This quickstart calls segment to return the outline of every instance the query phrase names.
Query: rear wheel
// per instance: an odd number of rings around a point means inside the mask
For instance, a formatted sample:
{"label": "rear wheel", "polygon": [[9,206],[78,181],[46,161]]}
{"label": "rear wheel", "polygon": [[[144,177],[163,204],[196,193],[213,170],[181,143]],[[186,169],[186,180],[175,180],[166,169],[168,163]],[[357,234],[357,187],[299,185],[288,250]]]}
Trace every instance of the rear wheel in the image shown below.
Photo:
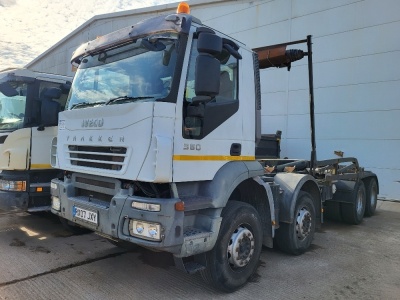
{"label": "rear wheel", "polygon": [[376,178],[371,178],[366,182],[365,186],[366,190],[366,203],[364,216],[370,217],[370,216],[374,215],[376,209],[377,203],[378,188],[378,184]]}
{"label": "rear wheel", "polygon": [[309,193],[301,191],[297,197],[294,215],[294,219],[292,223],[280,223],[280,226],[276,233],[275,240],[279,249],[290,254],[299,255],[305,252],[310,246],[314,236],[316,223],[316,216],[314,203],[312,197]]}
{"label": "rear wheel", "polygon": [[222,221],[218,238],[213,249],[206,254],[206,268],[200,272],[206,282],[219,290],[226,292],[233,292],[245,284],[250,277],[257,270],[262,247],[262,229],[260,217],[254,207],[246,203],[235,201],[229,201],[222,212]]}
{"label": "rear wheel", "polygon": [[352,203],[341,203],[341,210],[342,220],[347,223],[356,225],[361,223],[364,215],[366,204],[366,192],[364,184],[361,180],[357,183],[356,183],[352,192]]}

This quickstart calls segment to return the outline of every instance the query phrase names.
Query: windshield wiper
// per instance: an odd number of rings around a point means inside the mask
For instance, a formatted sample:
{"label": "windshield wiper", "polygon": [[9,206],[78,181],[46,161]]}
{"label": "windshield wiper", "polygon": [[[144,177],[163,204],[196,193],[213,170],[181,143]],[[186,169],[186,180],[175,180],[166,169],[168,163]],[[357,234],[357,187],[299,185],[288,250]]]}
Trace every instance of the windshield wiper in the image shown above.
{"label": "windshield wiper", "polygon": [[108,105],[112,103],[121,102],[128,102],[133,101],[147,99],[151,99],[156,97],[148,96],[137,97],[125,96],[119,96],[121,97],[112,98],[107,101],[104,105]]}
{"label": "windshield wiper", "polygon": [[95,106],[98,105],[106,103],[104,101],[100,101],[98,102],[83,102],[72,105],[70,109],[74,109],[80,107],[80,108],[85,107]]}

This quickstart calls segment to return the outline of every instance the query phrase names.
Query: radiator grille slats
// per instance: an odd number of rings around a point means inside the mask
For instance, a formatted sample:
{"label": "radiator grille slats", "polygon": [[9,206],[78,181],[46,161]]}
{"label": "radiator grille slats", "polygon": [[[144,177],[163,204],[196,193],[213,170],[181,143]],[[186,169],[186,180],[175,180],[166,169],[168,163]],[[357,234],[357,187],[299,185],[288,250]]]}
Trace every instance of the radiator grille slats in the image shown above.
{"label": "radiator grille slats", "polygon": [[91,168],[120,171],[124,165],[127,154],[127,148],[123,147],[110,147],[88,146],[69,145],[67,152],[71,165],[88,167]]}

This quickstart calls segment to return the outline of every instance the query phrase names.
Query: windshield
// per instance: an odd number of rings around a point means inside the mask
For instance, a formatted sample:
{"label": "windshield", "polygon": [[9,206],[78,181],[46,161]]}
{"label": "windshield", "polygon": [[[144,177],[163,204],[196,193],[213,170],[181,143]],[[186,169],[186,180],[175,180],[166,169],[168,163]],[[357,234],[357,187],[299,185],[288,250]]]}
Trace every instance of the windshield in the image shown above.
{"label": "windshield", "polygon": [[15,130],[23,127],[24,118],[25,114],[26,98],[27,92],[27,84],[20,82],[8,82],[9,86],[15,89],[15,93],[16,95],[8,97],[0,91],[0,130]]}
{"label": "windshield", "polygon": [[170,33],[166,34],[154,36],[139,39],[133,43],[114,49],[104,51],[92,56],[88,56],[83,58],[74,78],[67,104],[68,109],[73,109],[105,105],[120,104],[135,101],[153,101],[166,98],[170,92],[170,88],[176,63],[176,46],[177,36]]}

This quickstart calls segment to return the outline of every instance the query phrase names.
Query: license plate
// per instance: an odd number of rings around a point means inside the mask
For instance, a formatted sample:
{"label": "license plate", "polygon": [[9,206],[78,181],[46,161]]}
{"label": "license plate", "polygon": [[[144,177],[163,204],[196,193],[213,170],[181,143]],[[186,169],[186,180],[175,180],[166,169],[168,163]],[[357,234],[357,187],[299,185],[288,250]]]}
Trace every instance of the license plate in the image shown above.
{"label": "license plate", "polygon": [[74,217],[88,222],[94,224],[98,225],[98,216],[97,212],[95,212],[84,209],[74,206],[72,212]]}

